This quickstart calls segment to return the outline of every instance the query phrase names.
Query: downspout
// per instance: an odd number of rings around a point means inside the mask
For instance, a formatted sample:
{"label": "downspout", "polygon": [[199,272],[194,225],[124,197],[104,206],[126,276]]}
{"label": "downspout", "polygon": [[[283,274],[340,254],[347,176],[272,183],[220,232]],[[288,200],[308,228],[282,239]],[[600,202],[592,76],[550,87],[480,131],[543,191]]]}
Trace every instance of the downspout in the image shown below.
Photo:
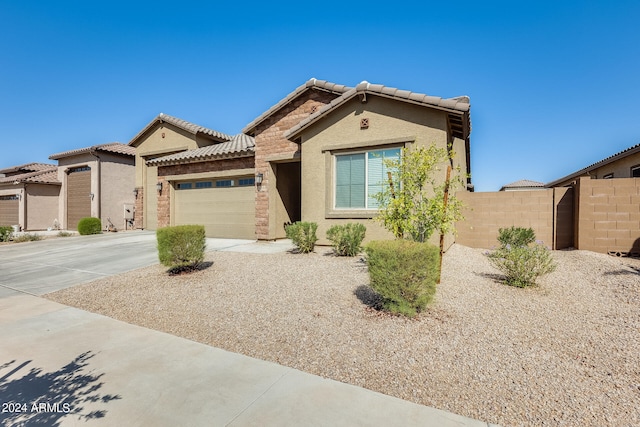
{"label": "downspout", "polygon": [[94,195],[97,200],[97,216],[102,222],[101,213],[101,207],[102,203],[101,194],[101,161],[100,157],[96,154],[96,150],[92,147],[89,153],[97,159],[97,165],[96,169],[97,177],[97,194]]}

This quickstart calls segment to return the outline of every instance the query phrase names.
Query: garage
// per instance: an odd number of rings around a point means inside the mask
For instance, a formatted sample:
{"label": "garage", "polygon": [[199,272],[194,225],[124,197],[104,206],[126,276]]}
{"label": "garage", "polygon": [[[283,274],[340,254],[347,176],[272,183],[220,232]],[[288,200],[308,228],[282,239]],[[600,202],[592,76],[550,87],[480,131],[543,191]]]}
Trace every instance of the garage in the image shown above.
{"label": "garage", "polygon": [[80,219],[91,216],[91,170],[88,166],[72,168],[68,170],[67,183],[67,228],[73,230],[77,229],[77,225]]}
{"label": "garage", "polygon": [[17,195],[5,195],[0,197],[0,226],[10,226],[19,224],[19,200]]}
{"label": "garage", "polygon": [[212,180],[174,182],[175,212],[174,225],[180,225],[195,224],[204,225],[207,237],[255,239],[255,195],[254,178],[250,176],[218,179]]}

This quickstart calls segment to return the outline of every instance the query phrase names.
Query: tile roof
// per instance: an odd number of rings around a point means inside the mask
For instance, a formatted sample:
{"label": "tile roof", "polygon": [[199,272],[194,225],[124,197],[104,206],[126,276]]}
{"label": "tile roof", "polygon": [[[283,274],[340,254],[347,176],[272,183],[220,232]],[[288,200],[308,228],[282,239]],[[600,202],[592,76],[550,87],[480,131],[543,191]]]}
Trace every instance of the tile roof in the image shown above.
{"label": "tile roof", "polygon": [[203,134],[218,142],[228,141],[233,137],[231,136],[199,125],[162,113],[160,113],[137,134],[132,138],[128,145],[133,146],[138,139],[151,128],[158,123],[166,122],[186,131],[193,135],[199,134]]}
{"label": "tile roof", "polygon": [[257,126],[269,117],[278,111],[283,107],[288,104],[303,93],[310,89],[316,89],[334,93],[340,95],[352,89],[352,88],[322,80],[312,78],[297,88],[242,129],[243,133],[249,134],[254,131]]}
{"label": "tile roof", "polygon": [[[361,95],[371,94],[388,98],[430,107],[457,114],[464,114],[470,112],[470,102],[469,97],[464,96],[447,99],[385,86],[378,84],[373,84],[363,81],[354,88],[348,90],[338,97],[285,132],[284,136],[289,139],[294,138],[299,132],[326,115],[334,109],[344,104],[356,96]],[[468,126],[470,132],[470,122]]]}
{"label": "tile roof", "polygon": [[502,186],[501,190],[509,188],[543,188],[545,183],[524,179]]}
{"label": "tile roof", "polygon": [[90,153],[95,151],[106,152],[130,156],[135,156],[135,148],[118,142],[114,142],[110,143],[102,144],[67,151],[51,155],[48,159],[56,160],[81,154]]}
{"label": "tile roof", "polygon": [[13,184],[26,183],[35,183],[56,184],[60,185],[57,174],[57,167],[54,166],[52,169],[34,171],[22,174],[5,177],[0,177],[0,184],[4,184],[9,183]]}
{"label": "tile roof", "polygon": [[49,169],[53,168],[57,168],[57,165],[49,164],[33,162],[34,163],[29,163],[0,170],[0,174],[12,173],[21,171],[30,172],[40,171]]}
{"label": "tile roof", "polygon": [[254,154],[255,141],[253,137],[245,134],[237,134],[228,141],[177,153],[161,157],[148,161],[148,165],[166,165],[198,162],[202,161],[226,158],[250,156]]}
{"label": "tile roof", "polygon": [[547,187],[553,187],[563,182],[576,178],[585,174],[595,169],[606,165],[615,161],[633,154],[640,153],[640,143],[635,145],[610,156],[604,159],[590,165],[578,171],[559,179],[546,184],[544,185]]}

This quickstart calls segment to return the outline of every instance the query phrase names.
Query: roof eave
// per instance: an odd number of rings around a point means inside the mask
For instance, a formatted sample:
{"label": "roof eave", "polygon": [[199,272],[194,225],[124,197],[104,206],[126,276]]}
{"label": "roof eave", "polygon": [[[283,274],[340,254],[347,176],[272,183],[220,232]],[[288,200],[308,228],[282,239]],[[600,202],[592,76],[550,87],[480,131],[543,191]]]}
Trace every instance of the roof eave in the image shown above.
{"label": "roof eave", "polygon": [[164,160],[166,161],[158,160],[152,160],[146,163],[155,166],[170,166],[187,164],[198,163],[209,161],[223,160],[235,158],[253,157],[255,154],[253,150],[244,150],[240,152],[218,154],[212,154],[199,156],[194,158],[186,159]]}

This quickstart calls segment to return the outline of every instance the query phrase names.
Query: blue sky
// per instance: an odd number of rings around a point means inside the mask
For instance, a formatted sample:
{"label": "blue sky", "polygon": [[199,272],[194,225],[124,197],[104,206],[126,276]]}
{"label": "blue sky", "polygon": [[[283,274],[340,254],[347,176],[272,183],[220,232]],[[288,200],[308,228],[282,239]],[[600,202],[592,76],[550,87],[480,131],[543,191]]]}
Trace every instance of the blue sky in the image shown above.
{"label": "blue sky", "polygon": [[472,179],[477,191],[495,191],[505,184],[521,179],[549,182],[640,142],[640,36],[637,32],[640,1],[509,2],[505,1],[409,2],[264,2],[260,4],[240,2],[168,2],[0,1],[0,169],[34,161],[47,162],[52,153],[114,141],[127,143],[160,111],[232,135],[312,76],[352,87],[362,80],[441,97],[470,95],[473,132],[471,136]]}

